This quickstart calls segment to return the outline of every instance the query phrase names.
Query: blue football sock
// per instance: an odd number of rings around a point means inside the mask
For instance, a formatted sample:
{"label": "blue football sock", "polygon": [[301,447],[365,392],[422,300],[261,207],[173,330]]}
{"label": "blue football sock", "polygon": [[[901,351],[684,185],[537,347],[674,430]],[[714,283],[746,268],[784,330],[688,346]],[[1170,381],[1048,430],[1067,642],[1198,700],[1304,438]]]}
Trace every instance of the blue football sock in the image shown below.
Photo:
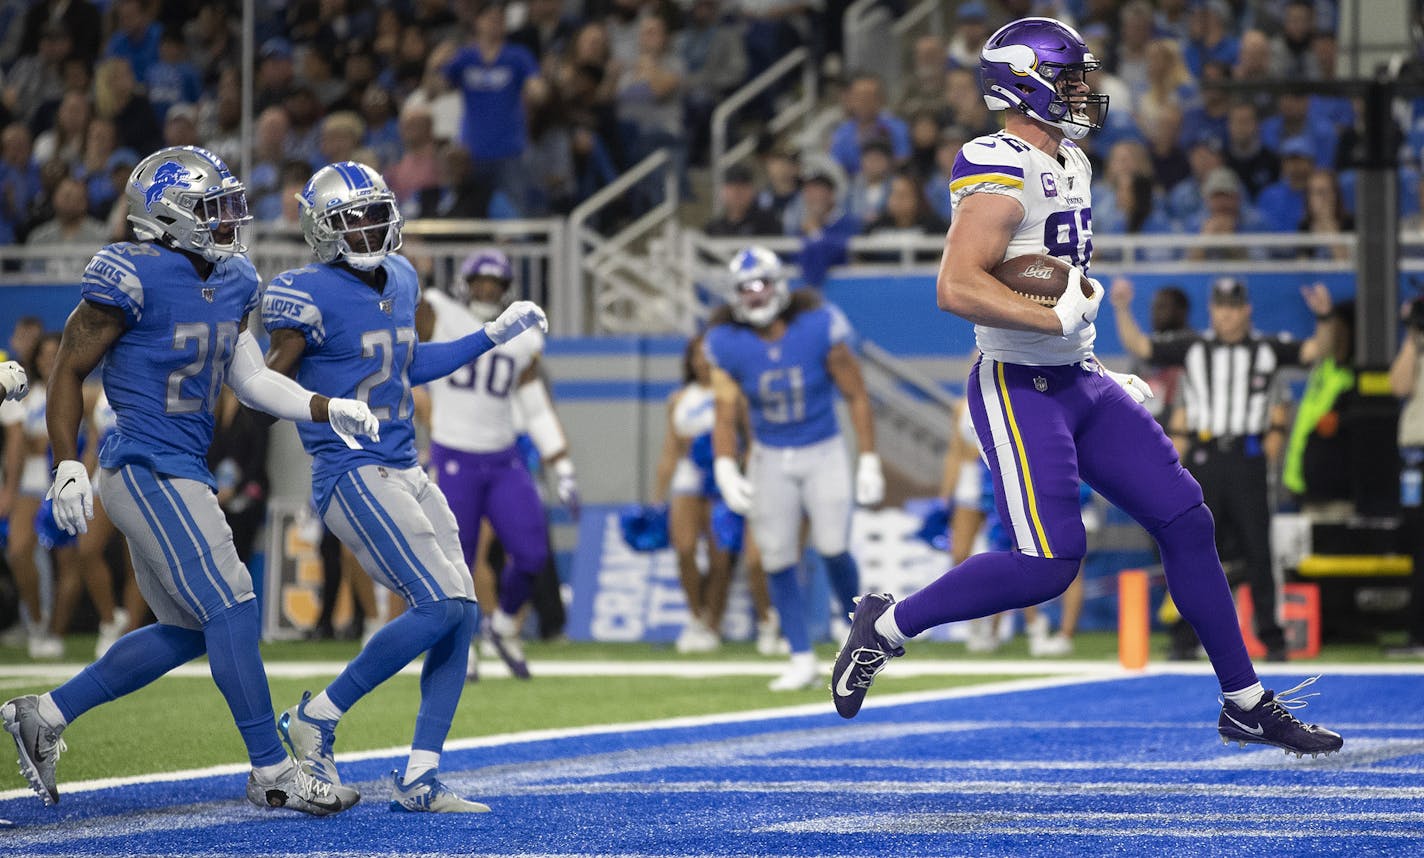
{"label": "blue football sock", "polygon": [[428,650],[464,621],[463,601],[443,600],[416,606],[407,610],[379,630],[333,682],[326,688],[326,694],[343,712],[347,712],[362,697],[403,668],[418,656]]}
{"label": "blue football sock", "polygon": [[250,599],[212,615],[203,630],[213,679],[226,700],[247,749],[252,764],[255,768],[280,763],[286,756],[277,734],[269,687],[259,651],[260,621],[256,599]]}
{"label": "blue football sock", "polygon": [[478,608],[474,602],[451,602],[462,607],[463,620],[455,626],[429,650],[425,658],[420,681],[421,701],[416,721],[412,746],[413,751],[440,752],[447,736],[465,684],[470,644],[478,623]]}
{"label": "blue football sock", "polygon": [[829,582],[832,590],[838,600],[845,615],[853,613],[855,608],[855,598],[860,595],[858,566],[852,555],[847,551],[837,555],[822,558],[827,570]]}
{"label": "blue football sock", "polygon": [[97,661],[52,692],[52,698],[68,723],[92,708],[125,695],[145,686],[173,669],[202,655],[205,648],[203,632],[170,625],[152,624],[123,636]]}
{"label": "blue football sock", "polygon": [[768,572],[767,577],[770,598],[779,615],[782,633],[788,642],[792,653],[802,653],[811,651],[809,635],[805,615],[805,609],[799,583],[796,576],[796,566],[774,572]]}

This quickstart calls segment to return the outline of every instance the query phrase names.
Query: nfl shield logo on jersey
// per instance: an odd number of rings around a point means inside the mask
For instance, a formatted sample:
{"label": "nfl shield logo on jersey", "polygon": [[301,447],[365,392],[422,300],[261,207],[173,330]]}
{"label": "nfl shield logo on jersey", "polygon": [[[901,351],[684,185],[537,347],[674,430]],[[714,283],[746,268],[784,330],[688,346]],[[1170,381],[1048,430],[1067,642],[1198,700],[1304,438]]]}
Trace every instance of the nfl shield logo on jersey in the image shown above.
{"label": "nfl shield logo on jersey", "polygon": [[388,315],[392,314],[394,301],[393,299],[388,298],[382,300],[379,305],[382,312]]}
{"label": "nfl shield logo on jersey", "polygon": [[201,290],[203,299],[209,303],[213,303],[215,296],[215,287],[206,287]]}
{"label": "nfl shield logo on jersey", "polygon": [[1034,383],[1035,389],[1039,392],[1046,392],[1048,386],[1048,382],[1046,378],[1042,376],[1038,376],[1034,378]]}

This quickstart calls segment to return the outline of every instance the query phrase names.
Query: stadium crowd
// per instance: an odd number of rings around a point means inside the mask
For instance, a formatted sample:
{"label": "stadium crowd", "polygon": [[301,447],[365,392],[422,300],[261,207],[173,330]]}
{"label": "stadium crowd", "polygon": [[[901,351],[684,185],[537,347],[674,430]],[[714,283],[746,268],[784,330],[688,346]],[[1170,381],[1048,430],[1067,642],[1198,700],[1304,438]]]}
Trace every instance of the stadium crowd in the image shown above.
{"label": "stadium crowd", "polygon": [[[348,158],[368,163],[387,175],[407,217],[500,218],[562,214],[656,148],[671,148],[679,165],[706,163],[712,107],[793,47],[807,45],[845,113],[820,152],[794,152],[783,139],[764,142],[757,170],[734,170],[721,190],[727,213],[706,226],[717,234],[940,233],[949,217],[948,173],[963,142],[998,126],[978,95],[977,47],[1002,22],[1029,13],[1074,22],[1103,64],[1093,84],[1112,98],[1108,127],[1085,144],[1097,166],[1094,213],[1098,229],[1116,233],[1232,234],[1266,230],[1335,233],[1351,230],[1353,168],[1361,155],[1358,109],[1346,99],[1310,95],[1240,96],[1212,84],[1275,77],[1314,81],[1333,75],[1336,48],[1334,0],[1128,0],[967,0],[954,5],[947,37],[923,35],[907,46],[906,68],[893,92],[876,76],[840,68],[842,0],[543,0],[447,3],[418,0],[364,4],[332,2],[257,3],[253,161],[246,181],[259,222],[295,225],[294,192],[316,166]],[[92,241],[124,230],[119,190],[139,156],[158,146],[201,143],[232,164],[242,164],[239,5],[167,0],[47,3],[11,0],[0,9],[0,243]],[[1417,170],[1402,173],[1403,214],[1418,212]],[[1398,140],[1415,153],[1422,134],[1400,124]],[[884,0],[892,14],[910,4]]]}

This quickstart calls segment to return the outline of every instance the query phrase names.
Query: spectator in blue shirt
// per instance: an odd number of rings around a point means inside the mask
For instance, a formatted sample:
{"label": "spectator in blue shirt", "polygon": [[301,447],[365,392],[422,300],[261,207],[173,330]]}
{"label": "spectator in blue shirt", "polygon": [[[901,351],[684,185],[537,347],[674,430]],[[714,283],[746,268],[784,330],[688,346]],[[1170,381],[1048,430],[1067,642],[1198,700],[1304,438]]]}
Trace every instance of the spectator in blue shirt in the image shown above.
{"label": "spectator in blue shirt", "polygon": [[853,215],[846,213],[840,199],[844,180],[838,176],[834,165],[813,165],[803,172],[802,188],[797,198],[788,205],[783,221],[788,234],[800,237],[802,241],[799,257],[803,278],[808,285],[819,286],[823,284],[830,268],[846,262],[849,239],[861,231],[862,222]]}
{"label": "spectator in blue shirt", "polygon": [[875,74],[861,73],[851,79],[843,99],[846,118],[833,130],[829,150],[831,155],[848,175],[853,175],[859,171],[861,148],[867,140],[878,137],[889,139],[895,162],[900,163],[909,157],[911,149],[908,127],[904,121],[885,110],[885,93],[883,83]]}
{"label": "spectator in blue shirt", "polygon": [[1314,154],[1308,142],[1302,138],[1290,138],[1280,146],[1281,175],[1279,179],[1262,190],[1257,198],[1256,207],[1270,229],[1282,232],[1292,231],[1298,228],[1305,214],[1307,185],[1314,167]]}
{"label": "spectator in blue shirt", "polygon": [[27,126],[21,121],[9,123],[0,133],[0,244],[16,243],[23,240],[30,202],[40,194],[40,181],[39,170],[32,157],[32,136]]}
{"label": "spectator in blue shirt", "polygon": [[502,191],[518,209],[524,206],[527,184],[521,167],[523,154],[528,142],[524,108],[525,88],[538,79],[539,64],[526,47],[505,42],[506,31],[504,3],[495,1],[482,4],[474,17],[473,42],[460,50],[445,68],[446,79],[463,95],[464,109],[461,142],[473,158],[474,180],[489,183],[493,189]]}
{"label": "spectator in blue shirt", "polygon": [[861,171],[852,178],[846,204],[847,211],[864,223],[876,220],[884,211],[891,191],[891,182],[894,172],[892,151],[889,142],[882,138],[871,138],[861,147],[860,160]]}
{"label": "spectator in blue shirt", "polygon": [[1185,111],[1182,126],[1182,144],[1189,149],[1200,137],[1209,136],[1214,138],[1223,148],[1227,138],[1227,118],[1232,99],[1226,89],[1211,84],[1229,82],[1231,74],[1230,66],[1219,62],[1208,62],[1199,76],[1201,81],[1200,99],[1197,105]]}
{"label": "spectator in blue shirt", "polygon": [[128,59],[137,80],[144,81],[151,67],[159,62],[160,44],[162,29],[156,22],[153,15],[156,5],[136,0],[118,0],[113,4],[114,32],[107,45],[106,56]]}
{"label": "spectator in blue shirt", "polygon": [[[1258,213],[1246,201],[1242,183],[1235,172],[1224,166],[1213,170],[1202,183],[1201,193],[1205,201],[1205,207],[1189,218],[1186,224],[1186,231],[1206,238],[1236,235],[1267,231],[1268,227],[1262,222]],[[1258,259],[1266,257],[1264,250],[1242,246],[1222,247],[1206,247],[1194,246],[1187,254],[1192,261]]]}
{"label": "spectator in blue shirt", "polygon": [[1317,111],[1317,102],[1305,91],[1281,92],[1277,98],[1275,114],[1263,120],[1261,124],[1261,138],[1264,145],[1279,152],[1285,140],[1296,138],[1306,141],[1311,148],[1313,160],[1317,166],[1328,167],[1333,165],[1338,137],[1338,130],[1326,118]]}
{"label": "spectator in blue shirt", "polygon": [[948,223],[951,217],[951,197],[950,185],[953,166],[961,149],[970,138],[968,132],[959,125],[951,125],[940,131],[935,154],[936,169],[927,180],[924,188],[925,196],[932,210],[943,220]]}
{"label": "spectator in blue shirt", "polygon": [[159,44],[158,60],[150,66],[143,78],[147,88],[147,93],[160,120],[164,119],[170,106],[179,103],[198,103],[203,95],[202,81],[195,66],[187,61],[185,43],[180,32],[173,30],[164,31]]}
{"label": "spectator in blue shirt", "polygon": [[1224,0],[1205,0],[1197,9],[1196,32],[1200,34],[1188,42],[1184,55],[1189,67],[1198,78],[1202,77],[1205,65],[1209,61],[1222,62],[1229,68],[1236,63],[1240,43],[1233,34],[1236,30],[1235,20],[1230,5]]}

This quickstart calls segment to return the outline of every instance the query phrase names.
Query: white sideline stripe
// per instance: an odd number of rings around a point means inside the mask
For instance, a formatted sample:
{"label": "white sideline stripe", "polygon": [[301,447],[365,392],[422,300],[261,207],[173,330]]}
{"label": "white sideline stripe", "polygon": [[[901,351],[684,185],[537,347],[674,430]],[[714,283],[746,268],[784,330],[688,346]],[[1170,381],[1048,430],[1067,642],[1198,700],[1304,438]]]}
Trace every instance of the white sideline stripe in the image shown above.
{"label": "white sideline stripe", "polygon": [[[642,730],[664,730],[812,715],[824,715],[834,711],[825,702],[747,711],[566,728],[552,728],[454,740],[445,743],[445,751],[451,751]],[[884,695],[872,703],[876,706],[889,706],[1037,690],[1079,684],[1080,678],[1053,678],[1013,680],[955,689]],[[247,773],[250,764],[241,763],[170,772],[79,781],[62,784],[65,795],[132,785],[170,782]],[[410,751],[408,745],[381,749],[343,753],[342,760],[358,760],[406,757]],[[29,788],[0,791],[0,801],[34,796]]]}
{"label": "white sideline stripe", "polygon": [[[1144,671],[1130,671],[1105,660],[1008,660],[909,658],[894,661],[883,676],[892,679],[896,677],[1013,675],[1074,677],[1082,679],[1105,679],[1155,675],[1212,675],[1211,666],[1207,662],[1150,664]],[[670,659],[645,661],[576,660],[540,660],[533,662],[536,677],[663,677],[692,679],[719,676],[779,676],[785,669],[785,660],[743,661],[704,661]],[[1257,667],[1263,678],[1322,674],[1424,676],[1424,662],[1393,664],[1361,664],[1303,661]],[[78,673],[87,665],[75,663],[38,663],[0,667],[0,681],[15,679],[65,681]],[[288,679],[335,676],[347,665],[345,661],[273,661],[265,664],[268,677]],[[210,674],[206,661],[198,661],[175,668],[167,676],[208,678]],[[480,678],[509,678],[509,672],[502,662],[481,661]],[[400,674],[418,676],[422,670],[420,660],[403,667]],[[822,670],[829,671],[830,659],[821,659]],[[19,687],[16,683],[0,687]]]}

